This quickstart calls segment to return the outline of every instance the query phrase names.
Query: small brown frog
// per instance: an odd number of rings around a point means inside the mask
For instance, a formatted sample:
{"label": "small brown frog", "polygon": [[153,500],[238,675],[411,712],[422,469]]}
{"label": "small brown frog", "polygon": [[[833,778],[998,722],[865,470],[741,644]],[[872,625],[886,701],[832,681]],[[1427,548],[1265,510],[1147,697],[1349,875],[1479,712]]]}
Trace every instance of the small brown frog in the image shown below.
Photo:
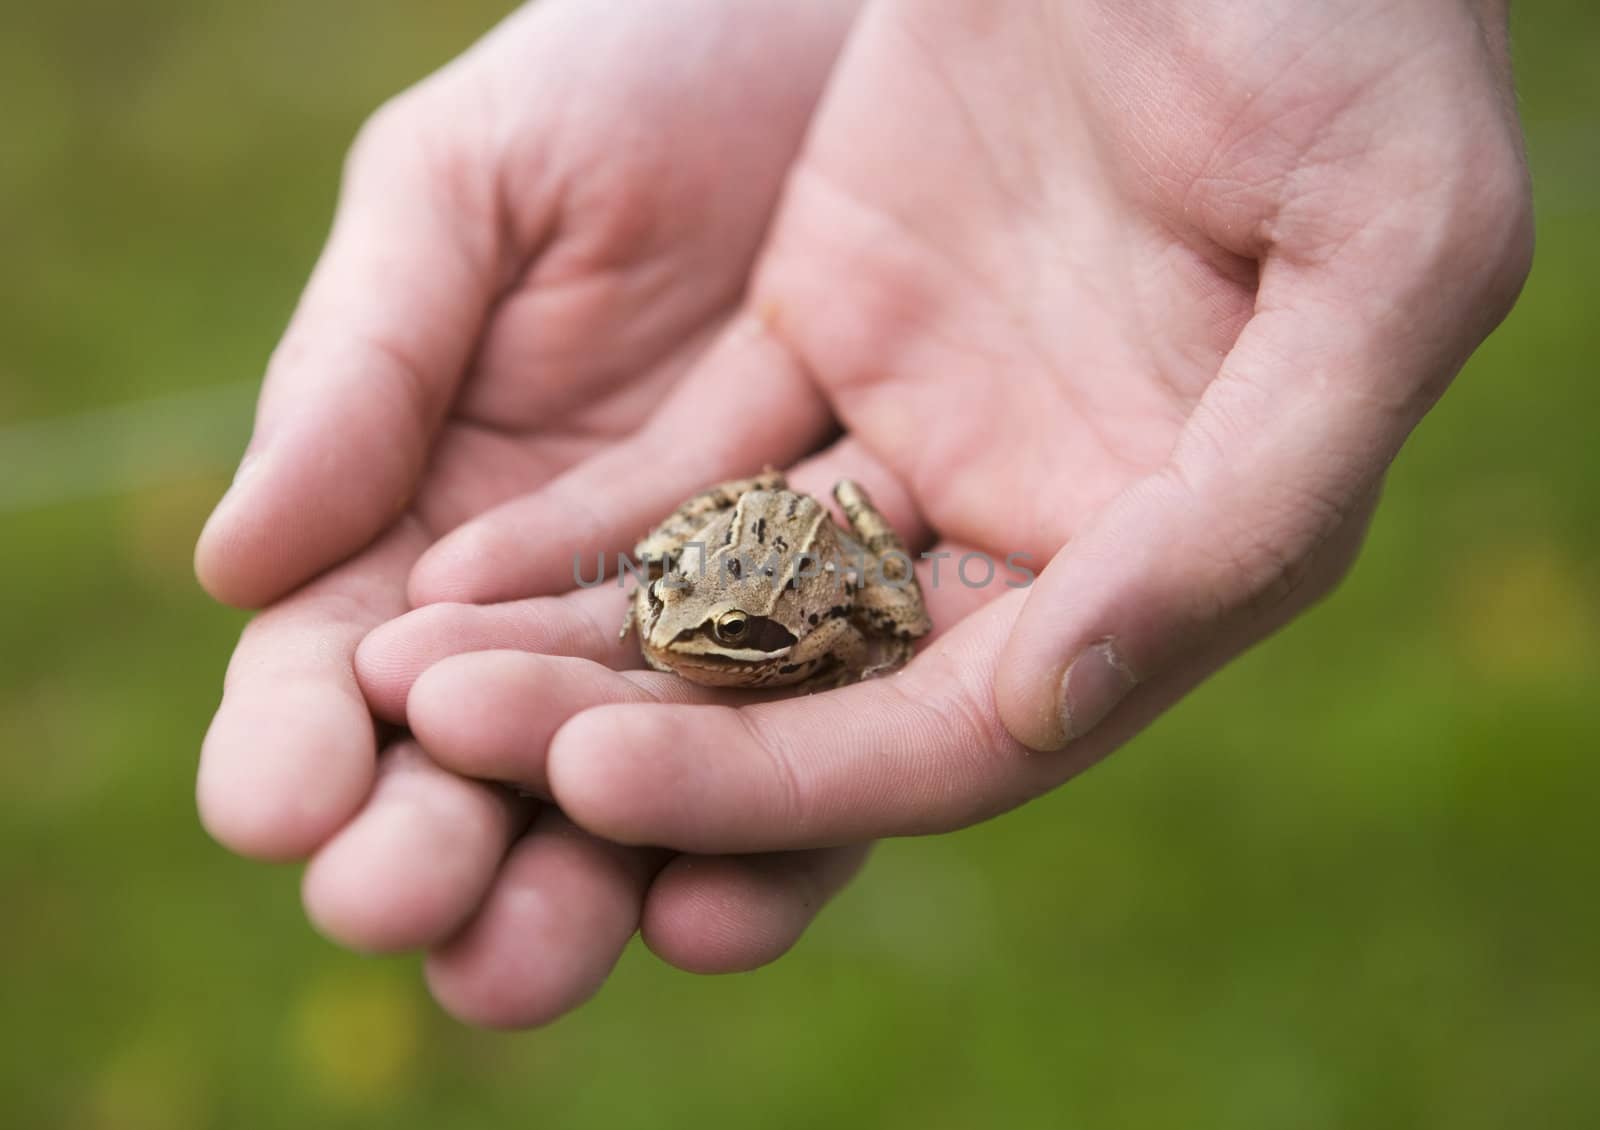
{"label": "small brown frog", "polygon": [[732,687],[837,686],[889,672],[909,660],[915,640],[931,630],[919,585],[900,539],[857,484],[841,479],[832,492],[851,528],[840,528],[817,498],[789,490],[781,473],[770,471],[758,477],[725,483],[692,497],[634,548],[634,562],[649,565],[648,581],[638,586],[623,625],[622,636],[637,626],[644,658],[653,667],[703,685]]}

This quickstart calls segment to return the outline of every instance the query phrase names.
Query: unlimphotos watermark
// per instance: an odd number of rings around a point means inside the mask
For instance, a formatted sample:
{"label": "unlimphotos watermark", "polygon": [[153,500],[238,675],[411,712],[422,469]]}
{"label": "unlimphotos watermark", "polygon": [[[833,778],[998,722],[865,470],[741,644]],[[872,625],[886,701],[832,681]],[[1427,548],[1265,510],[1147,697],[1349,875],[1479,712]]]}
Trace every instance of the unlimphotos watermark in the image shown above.
{"label": "unlimphotos watermark", "polygon": [[[762,561],[745,552],[720,556],[720,570],[729,581],[758,583],[758,577],[774,585],[795,585],[810,579],[827,579],[855,585],[880,584],[895,588],[907,588],[916,580],[915,564],[909,554],[895,549],[876,555],[837,554],[826,558],[813,553],[784,554],[774,549]],[[1038,575],[1029,565],[1033,557],[1024,551],[1012,552],[1000,560],[982,551],[921,553],[918,559],[929,564],[923,584],[938,589],[952,573],[962,587],[984,589],[1000,580],[1003,567],[1007,589],[1028,588]],[[669,559],[646,555],[637,561],[626,553],[616,552],[613,579],[621,587],[630,575],[638,584],[648,585],[660,570],[658,584],[667,589],[689,588],[708,575],[707,544],[691,540]],[[579,588],[595,588],[608,582],[606,553],[594,554],[594,576],[585,576],[584,554],[573,554],[573,579]],[[946,573],[940,568],[955,557],[954,569]]]}

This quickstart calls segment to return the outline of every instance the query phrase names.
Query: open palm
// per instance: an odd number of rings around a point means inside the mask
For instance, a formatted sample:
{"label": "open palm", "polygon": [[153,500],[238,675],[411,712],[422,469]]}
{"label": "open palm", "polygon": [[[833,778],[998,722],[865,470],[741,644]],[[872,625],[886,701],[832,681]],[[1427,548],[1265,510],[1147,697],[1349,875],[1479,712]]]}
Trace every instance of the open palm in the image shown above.
{"label": "open palm", "polygon": [[[996,5],[884,0],[857,26],[756,270],[738,365],[706,364],[675,395],[704,413],[663,448],[631,444],[479,519],[436,546],[412,575],[417,600],[509,601],[556,585],[575,552],[625,547],[638,532],[637,500],[658,514],[704,483],[787,459],[766,431],[772,419],[809,438],[828,417],[845,433],[791,476],[815,491],[845,472],[862,480],[912,543],[1050,562],[1030,592],[924,576],[939,635],[902,675],[817,696],[751,704],[631,670],[624,654],[445,654],[522,645],[532,625],[615,598],[585,594],[468,612],[447,605],[414,613],[369,639],[362,666],[375,685],[405,657],[410,722],[438,757],[461,770],[547,789],[575,822],[609,839],[706,853],[809,849],[962,826],[1035,797],[1110,751],[1214,669],[1328,590],[1351,561],[1387,465],[1408,433],[1517,295],[1531,251],[1526,182],[1505,60],[1503,6],[1459,0],[1415,0],[1407,5],[1255,3]],[[704,391],[733,368],[719,392],[758,392],[729,415]],[[588,521],[565,538],[572,499],[588,500]]]}
{"label": "open palm", "polygon": [[[364,950],[440,946],[429,971],[445,1004],[484,1021],[526,1021],[553,1016],[594,990],[637,925],[643,893],[662,862],[658,853],[619,849],[584,835],[532,801],[443,772],[408,739],[387,748],[352,671],[356,646],[368,631],[407,610],[406,578],[414,562],[443,532],[631,437],[643,440],[674,424],[658,406],[737,308],[777,196],[854,7],[685,0],[621,22],[581,1],[522,10],[461,59],[379,112],[354,146],[331,241],[268,373],[249,455],[199,544],[196,569],[212,593],[235,604],[269,605],[241,639],[202,758],[198,795],[207,828],[239,852],[267,858],[313,857],[304,889],[310,914],[326,932]],[[800,859],[782,869],[739,871],[747,895],[681,940],[682,961],[710,968],[759,960],[781,930],[794,875],[828,874],[831,861]],[[711,866],[664,889],[666,909],[724,896]],[[532,950],[540,963],[507,993],[501,966]],[[768,433],[777,452],[791,442],[775,420]]]}
{"label": "open palm", "polygon": [[[833,41],[790,107],[792,132],[712,91],[724,70],[699,61],[698,130],[648,180],[684,188],[661,213],[602,178],[580,182],[619,207],[570,246],[533,239],[539,264],[485,330],[423,357],[391,338],[373,360],[403,363],[341,399],[274,377],[262,416],[306,415],[304,447],[274,442],[202,546],[202,571],[225,596],[258,601],[334,558],[274,542],[291,518],[350,553],[409,501],[410,514],[385,541],[264,617],[245,642],[208,750],[201,797],[222,838],[277,855],[310,850],[359,807],[373,771],[348,740],[369,707],[415,733],[358,817],[322,849],[307,878],[313,914],[348,939],[424,945],[467,922],[430,965],[437,992],[462,1014],[496,1023],[542,1019],[594,986],[637,921],[655,949],[688,968],[738,968],[780,953],[876,837],[953,829],[1022,803],[1104,756],[1202,678],[1331,587],[1352,558],[1388,460],[1516,294],[1529,258],[1527,192],[1505,62],[1503,10],[1490,0],[1133,3],[877,0],[858,21],[801,156],[786,168]],[[573,557],[622,549],[690,492],[769,464],[819,496],[840,476],[859,478],[912,546],[943,555],[921,565],[937,632],[905,672],[821,695],[758,702],[647,671],[616,637],[621,588],[573,589]],[[335,781],[327,745],[250,760],[245,732],[266,708],[265,675],[314,623],[320,668],[292,668],[316,712],[338,713],[346,777],[288,837],[307,780]],[[435,256],[407,263],[369,262],[369,275],[425,276],[435,299],[398,305],[391,292],[363,316],[410,330],[462,289]],[[381,410],[400,415],[370,436],[406,436],[389,452],[329,448],[372,399],[375,385],[426,389]],[[953,557],[1026,555],[1044,573],[1029,591],[964,583]],[[465,777],[508,782],[555,801],[492,877],[525,811]],[[572,101],[578,132],[609,152],[641,132]],[[411,489],[430,419],[449,413],[419,493]],[[458,371],[475,357],[464,385],[405,382],[406,374]],[[670,255],[646,237],[698,231]],[[769,231],[765,211],[786,174],[786,192]],[[492,285],[465,312],[492,308]],[[528,936],[553,939],[535,961]],[[718,177],[676,179],[716,163]]]}

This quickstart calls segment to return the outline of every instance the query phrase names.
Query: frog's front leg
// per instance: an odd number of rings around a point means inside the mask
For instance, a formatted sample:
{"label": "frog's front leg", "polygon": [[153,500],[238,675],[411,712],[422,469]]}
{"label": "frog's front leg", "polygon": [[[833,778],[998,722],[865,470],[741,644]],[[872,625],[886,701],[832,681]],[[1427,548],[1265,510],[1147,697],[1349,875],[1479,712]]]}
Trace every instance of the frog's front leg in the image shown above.
{"label": "frog's front leg", "polygon": [[687,500],[634,547],[634,559],[638,562],[662,562],[679,550],[703,528],[711,517],[736,505],[742,495],[752,490],[780,490],[786,488],[786,480],[781,472],[769,470],[754,477],[723,482],[697,494]]}
{"label": "frog's front leg", "polygon": [[638,621],[637,602],[637,595],[630,593],[618,638],[620,640],[626,640],[628,636],[637,626]]}
{"label": "frog's front leg", "polygon": [[820,689],[856,681],[870,660],[870,646],[858,627],[847,618],[838,617],[824,622],[801,639],[791,650],[789,655],[757,685],[797,685]]}

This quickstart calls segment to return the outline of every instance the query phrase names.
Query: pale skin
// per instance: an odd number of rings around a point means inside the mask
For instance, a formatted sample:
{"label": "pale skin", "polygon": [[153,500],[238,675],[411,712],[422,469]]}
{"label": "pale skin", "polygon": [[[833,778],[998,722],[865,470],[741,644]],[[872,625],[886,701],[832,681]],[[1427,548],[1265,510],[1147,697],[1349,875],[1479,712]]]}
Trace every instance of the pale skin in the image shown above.
{"label": "pale skin", "polygon": [[[323,930],[361,949],[430,947],[429,982],[445,1007],[475,1023],[514,1025],[546,1021],[594,991],[635,926],[666,960],[703,971],[745,968],[783,953],[876,837],[953,830],[1052,789],[1120,745],[1201,679],[1329,591],[1350,564],[1394,451],[1515,299],[1532,255],[1528,191],[1510,85],[1503,5],[1485,0],[984,3],[979,0],[877,0],[862,12],[829,79],[853,7],[686,0],[607,21],[586,20],[584,0],[551,0],[388,109],[356,148],[334,237],[268,375],[248,474],[216,513],[197,551],[200,577],[222,600],[268,607],[242,640],[201,762],[200,808],[217,838],[249,855],[308,858],[306,904]],[[624,592],[571,590],[573,552],[625,547],[696,489],[770,464],[819,497],[840,477],[859,479],[913,549],[1030,554],[1043,575],[1029,591],[927,584],[933,642],[895,676],[804,698],[750,703],[645,670],[616,636]],[[371,717],[406,722],[417,738],[378,757]],[[543,809],[475,779],[513,781],[557,803]]]}

